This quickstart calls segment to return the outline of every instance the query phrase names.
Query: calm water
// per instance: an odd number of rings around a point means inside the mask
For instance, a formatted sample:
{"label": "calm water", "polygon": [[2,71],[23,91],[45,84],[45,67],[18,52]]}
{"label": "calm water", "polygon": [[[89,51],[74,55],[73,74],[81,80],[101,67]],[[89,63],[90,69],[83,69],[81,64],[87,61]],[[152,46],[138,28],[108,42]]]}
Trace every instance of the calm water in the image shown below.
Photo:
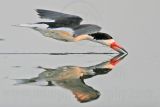
{"label": "calm water", "polygon": [[[94,100],[99,100],[99,96],[100,97],[106,94],[100,92],[102,88],[106,88],[105,84],[106,84],[107,74],[114,69],[112,66],[119,63],[126,55],[106,54],[84,54],[78,55],[80,54],[58,55],[48,55],[26,54],[10,54],[1,54],[0,59],[1,57],[1,70],[3,71],[1,77],[1,86],[2,84],[1,93],[1,98],[3,98],[2,105],[8,102],[20,105],[24,103],[18,103],[21,98],[23,98],[25,102],[37,100],[38,101],[50,102],[55,103],[60,100],[60,101],[65,102],[67,101],[76,103],[77,102],[88,102]],[[48,86],[47,83],[50,79],[52,82],[51,86]],[[83,76],[78,72],[83,71],[85,76]],[[38,77],[38,79],[33,80],[33,78]],[[83,58],[77,58],[81,56]],[[43,66],[45,68],[39,68]],[[120,76],[122,74],[116,74]],[[31,80],[25,80],[29,78]],[[99,78],[96,78],[96,74],[97,76]]]}
{"label": "calm water", "polygon": [[159,65],[160,61],[159,40],[159,20],[160,16],[159,11],[160,10],[159,1],[151,0],[146,1],[144,0],[120,0],[122,1],[104,0],[100,1],[94,0],[61,0],[63,1],[55,0],[47,0],[43,1],[39,0],[26,0],[28,1],[16,0],[12,1],[6,0],[1,0],[0,3],[1,22],[0,29],[0,53],[79,53],[95,52],[98,53],[114,52],[109,49],[98,44],[85,41],[76,43],[66,43],[43,37],[39,33],[29,29],[20,28],[16,28],[10,25],[20,24],[18,23],[34,22],[39,20],[34,11],[37,8],[42,8],[66,12],[82,16],[85,20],[84,23],[93,23],[102,26],[104,32],[106,32],[113,36],[130,54],[122,60],[111,72],[103,75],[98,75],[88,79],[84,79],[85,84],[91,87],[92,91],[101,93],[100,97],[96,97],[97,99],[84,103],[80,103],[75,97],[71,88],[66,85],[62,87],[64,84],[53,86],[46,86],[48,82],[40,81],[36,83],[15,85],[15,79],[25,79],[35,77],[46,70],[37,68],[39,66],[47,68],[56,69],[63,66],[87,67],[96,65],[109,60],[116,55],[112,54],[79,54],[59,55],[37,54],[0,54],[0,106],[5,107],[9,107],[13,106],[20,107],[45,107],[43,106],[49,107],[53,106],[60,107],[66,106],[67,107],[75,107],[73,106],[82,107],[98,107],[96,106],[105,107],[115,107],[119,106],[126,107],[159,107],[160,103],[160,93],[159,78],[160,72]]}
{"label": "calm water", "polygon": [[[65,61],[69,61],[65,64],[62,59],[62,62],[55,61],[58,56],[34,56],[33,55],[29,56],[28,55],[24,58],[24,54],[23,56],[18,58],[23,59],[23,61],[27,64],[22,64],[21,60],[18,59],[14,56],[9,56],[7,55],[8,58],[0,58],[5,60],[2,61],[6,63],[2,64],[1,65],[3,70],[4,68],[7,76],[3,79],[8,79],[16,81],[15,84],[5,83],[4,85],[8,86],[3,91],[3,95],[5,96],[7,90],[8,90],[10,94],[14,94],[16,92],[13,92],[14,88],[20,88],[24,86],[18,86],[22,84],[30,85],[30,83],[39,83],[36,85],[41,86],[43,86],[47,88],[49,88],[47,86],[53,87],[59,86],[69,90],[73,93],[79,102],[88,102],[93,100],[99,98],[100,94],[101,93],[90,86],[89,86],[84,82],[85,80],[93,77],[99,75],[103,75],[108,73],[112,71],[117,64],[126,56],[124,55],[114,55],[114,57],[111,57],[100,63],[93,65],[88,65],[87,61],[85,62],[80,62],[82,63],[86,63],[84,67],[76,65],[77,60],[74,64],[69,65],[71,64],[69,63],[74,56],[70,57],[68,55],[66,56],[62,56],[59,58],[63,57],[69,60],[65,60]],[[56,67],[57,64],[62,64],[63,61],[63,65]],[[51,60],[47,60],[42,59],[45,57],[47,59],[47,57]],[[27,63],[25,62],[27,56],[27,60],[31,63]],[[83,57],[81,56],[75,56],[75,58],[78,57]],[[39,61],[36,60],[35,57],[38,58]],[[50,64],[50,67],[45,67],[46,65],[49,66]],[[13,85],[18,85],[17,87]],[[16,58],[16,59],[12,59],[12,58]],[[12,68],[12,72],[10,71]],[[47,90],[48,89],[44,90],[47,91]],[[33,97],[29,98],[32,99],[32,98]],[[94,55],[96,54],[91,54]],[[7,62],[7,67],[6,65]],[[43,63],[44,65],[41,64]],[[44,69],[42,70],[39,69]],[[34,74],[39,74],[37,75]],[[68,98],[70,97],[69,95]]]}

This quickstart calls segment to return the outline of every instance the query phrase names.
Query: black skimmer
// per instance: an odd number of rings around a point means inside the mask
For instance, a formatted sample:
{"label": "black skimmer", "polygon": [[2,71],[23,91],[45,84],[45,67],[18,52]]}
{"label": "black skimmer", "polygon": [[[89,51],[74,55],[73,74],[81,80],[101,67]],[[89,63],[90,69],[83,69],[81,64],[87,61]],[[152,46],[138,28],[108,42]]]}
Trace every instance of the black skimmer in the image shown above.
{"label": "black skimmer", "polygon": [[92,24],[79,24],[81,23],[83,19],[81,17],[74,15],[67,14],[54,11],[47,10],[41,9],[36,9],[37,12],[41,19],[49,19],[49,21],[45,21],[31,24],[23,24],[17,25],[23,27],[28,27],[40,32],[43,35],[47,37],[53,38],[61,41],[70,42],[74,42],[84,40],[88,40],[102,44],[110,47],[116,51],[120,53],[126,53],[128,52],[114,40],[109,34],[100,32],[101,28],[100,26]]}
{"label": "black skimmer", "polygon": [[47,82],[47,85],[50,86],[59,86],[69,90],[73,93],[79,102],[88,102],[96,99],[99,98],[100,94],[101,93],[90,86],[89,86],[85,84],[84,79],[87,79],[93,77],[97,75],[107,74],[109,72],[115,67],[117,63],[123,59],[126,55],[127,54],[120,54],[112,58],[111,59],[96,65],[87,67],[71,66],[67,66],[59,67],[55,69],[50,68],[38,67],[44,69],[45,71],[41,73],[36,77],[28,79],[17,79],[17,81],[16,85],[24,84],[35,83],[33,82],[43,81]]}

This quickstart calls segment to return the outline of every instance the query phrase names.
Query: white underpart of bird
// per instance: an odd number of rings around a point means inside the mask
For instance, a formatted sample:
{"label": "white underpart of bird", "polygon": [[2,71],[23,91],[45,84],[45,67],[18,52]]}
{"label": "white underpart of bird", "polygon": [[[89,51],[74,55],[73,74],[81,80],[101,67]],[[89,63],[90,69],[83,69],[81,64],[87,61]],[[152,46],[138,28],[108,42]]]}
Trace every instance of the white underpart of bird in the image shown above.
{"label": "white underpart of bird", "polygon": [[42,9],[38,9],[36,10],[39,16],[43,19],[52,20],[50,21],[43,21],[36,23],[28,24],[24,24],[16,25],[16,26],[32,28],[33,29],[40,32],[43,36],[52,38],[58,40],[68,42],[75,42],[83,40],[88,40],[102,44],[110,47],[116,51],[120,53],[127,53],[127,51],[119,45],[115,41],[110,35],[105,33],[99,32],[101,29],[101,27],[97,25],[93,24],[81,24],[82,18],[78,16],[74,15],[67,14],[59,12],[47,10]]}

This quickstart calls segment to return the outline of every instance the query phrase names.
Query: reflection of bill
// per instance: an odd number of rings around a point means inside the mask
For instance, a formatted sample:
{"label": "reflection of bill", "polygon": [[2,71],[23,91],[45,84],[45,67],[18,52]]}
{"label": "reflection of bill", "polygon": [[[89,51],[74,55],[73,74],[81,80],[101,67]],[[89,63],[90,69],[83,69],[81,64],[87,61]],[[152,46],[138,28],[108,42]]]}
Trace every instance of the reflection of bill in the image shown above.
{"label": "reflection of bill", "polygon": [[98,75],[106,74],[112,70],[118,62],[122,60],[126,55],[118,55],[106,61],[96,65],[87,67],[71,66],[65,66],[59,67],[55,69],[39,67],[40,68],[44,69],[45,71],[41,73],[36,77],[29,79],[17,79],[17,85],[20,84],[27,84],[36,82],[41,81],[46,81],[48,84],[48,86],[59,86],[69,90],[73,93],[79,102],[86,102],[91,101],[95,99],[99,98],[100,94],[101,93],[90,86],[89,86],[85,84],[84,79],[87,79],[95,76]]}

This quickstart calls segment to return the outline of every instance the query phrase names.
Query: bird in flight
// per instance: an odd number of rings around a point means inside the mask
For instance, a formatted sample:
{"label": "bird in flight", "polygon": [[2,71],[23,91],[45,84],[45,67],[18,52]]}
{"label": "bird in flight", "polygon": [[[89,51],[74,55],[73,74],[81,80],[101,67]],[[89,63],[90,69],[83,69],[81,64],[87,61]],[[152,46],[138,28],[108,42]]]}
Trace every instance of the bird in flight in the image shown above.
{"label": "bird in flight", "polygon": [[101,28],[100,26],[93,24],[81,24],[82,20],[83,20],[81,17],[74,15],[67,14],[59,12],[47,10],[41,9],[37,9],[36,11],[40,17],[40,18],[45,19],[49,19],[49,21],[43,21],[35,23],[29,24],[21,24],[16,26],[32,28],[33,29],[40,32],[40,33],[46,37],[49,37],[58,40],[68,42],[75,42],[83,40],[87,40],[99,43],[103,45],[108,46],[114,50],[120,53],[127,53],[127,51],[114,40],[109,34],[100,32]]}
{"label": "bird in flight", "polygon": [[86,67],[76,66],[64,66],[56,68],[51,68],[37,67],[46,70],[42,72],[38,75],[39,76],[28,78],[30,79],[16,79],[16,83],[15,85],[25,84],[29,84],[38,82],[42,81],[47,83],[47,86],[59,86],[69,90],[73,93],[77,100],[82,103],[91,101],[96,99],[99,98],[100,94],[101,93],[97,90],[86,84],[84,80],[87,79],[91,78],[98,75],[101,75],[109,73],[112,69],[114,69],[117,64],[122,60],[125,58],[126,54],[118,54],[118,55],[104,62],[94,65]]}

